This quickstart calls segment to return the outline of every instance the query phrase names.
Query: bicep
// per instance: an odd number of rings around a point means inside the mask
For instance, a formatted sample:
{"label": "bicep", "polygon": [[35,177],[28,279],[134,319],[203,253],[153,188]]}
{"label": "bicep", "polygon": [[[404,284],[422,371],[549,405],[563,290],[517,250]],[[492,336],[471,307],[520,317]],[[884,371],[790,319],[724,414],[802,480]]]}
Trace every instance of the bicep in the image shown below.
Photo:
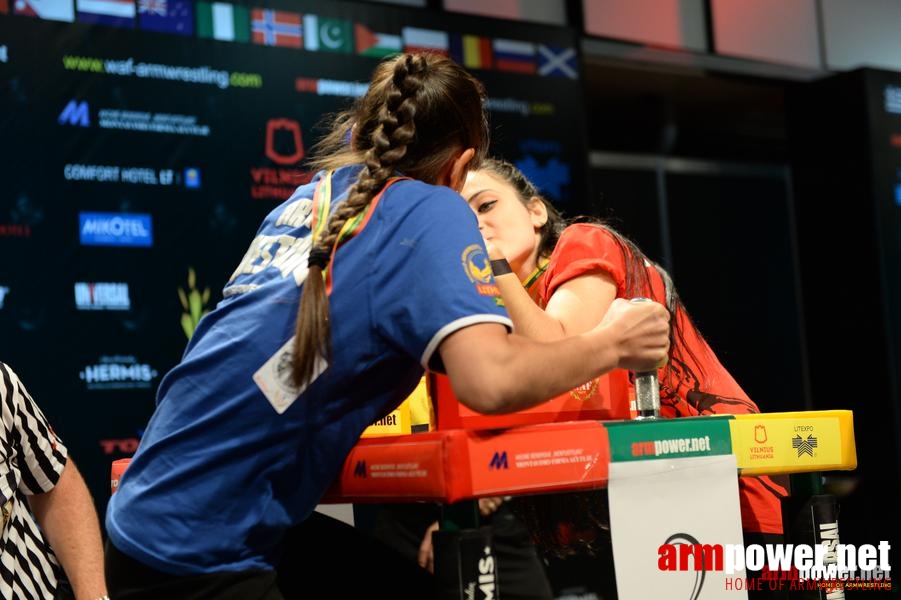
{"label": "bicep", "polygon": [[566,337],[587,332],[600,323],[618,293],[615,281],[606,271],[599,270],[569,280],[558,287],[548,301],[545,311],[561,323]]}

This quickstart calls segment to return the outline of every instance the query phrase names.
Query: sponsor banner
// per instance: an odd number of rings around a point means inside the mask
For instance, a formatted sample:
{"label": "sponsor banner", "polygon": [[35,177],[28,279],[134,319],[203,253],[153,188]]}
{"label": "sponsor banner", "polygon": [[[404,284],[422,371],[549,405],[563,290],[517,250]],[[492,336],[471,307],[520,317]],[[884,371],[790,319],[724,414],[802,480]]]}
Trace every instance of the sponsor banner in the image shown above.
{"label": "sponsor banner", "polygon": [[94,246],[118,246],[151,247],[153,243],[152,216],[147,214],[80,212],[79,220],[80,244]]}
{"label": "sponsor banner", "polygon": [[112,355],[114,356],[101,356],[96,363],[86,365],[79,371],[79,378],[89,390],[151,389],[159,374],[151,365],[139,362],[137,358],[133,356]]}
{"label": "sponsor banner", "polygon": [[798,412],[738,415],[730,423],[734,451],[743,474],[771,474],[843,469],[853,469],[856,465],[856,457],[852,416],[851,411],[818,411],[814,412]]}
{"label": "sponsor banner", "polygon": [[185,188],[196,189],[200,187],[201,177],[200,170],[195,167],[187,167],[182,170],[174,169],[158,169],[151,167],[130,167],[115,165],[106,165],[69,163],[63,166],[63,176],[66,181],[76,181],[102,183],[119,183],[141,185],[163,186],[184,185]]}
{"label": "sponsor banner", "polygon": [[119,282],[75,282],[74,289],[75,306],[79,310],[129,310],[131,306],[128,283]]}
{"label": "sponsor banner", "polygon": [[715,416],[691,417],[675,419],[612,422],[604,423],[609,433],[611,448],[611,460],[615,462],[627,462],[675,458],[719,455],[732,453],[732,445],[729,424],[732,415],[719,415]]}
{"label": "sponsor banner", "polygon": [[96,73],[118,76],[160,80],[203,85],[213,85],[223,90],[230,87],[249,88],[261,88],[264,82],[261,73],[236,72],[214,69],[208,66],[190,66],[137,61],[132,57],[121,59],[109,59],[92,56],[66,54],[62,58],[63,68],[68,71]]}

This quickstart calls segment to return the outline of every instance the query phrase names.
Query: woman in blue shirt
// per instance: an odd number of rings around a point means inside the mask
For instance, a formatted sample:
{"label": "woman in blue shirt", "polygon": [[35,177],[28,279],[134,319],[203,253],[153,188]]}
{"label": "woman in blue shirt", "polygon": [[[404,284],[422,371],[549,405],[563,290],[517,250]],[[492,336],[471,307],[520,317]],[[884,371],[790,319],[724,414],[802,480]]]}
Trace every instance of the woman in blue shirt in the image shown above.
{"label": "woman in blue shirt", "polygon": [[141,443],[110,502],[107,514],[107,577],[112,598],[283,598],[274,579],[286,532],[309,518],[365,427],[396,407],[415,387],[425,367],[448,373],[458,398],[474,410],[491,414],[518,410],[539,403],[614,368],[647,370],[666,357],[669,315],[658,303],[617,303],[601,326],[582,336],[555,344],[537,344],[510,332],[510,320],[496,299],[498,294],[474,213],[458,193],[468,172],[485,156],[489,141],[483,86],[455,62],[434,54],[403,54],[379,64],[366,94],[336,120],[332,132],[316,147],[316,176],[266,217],[223,292],[224,299],[200,321],[180,363],[161,380],[156,408]]}

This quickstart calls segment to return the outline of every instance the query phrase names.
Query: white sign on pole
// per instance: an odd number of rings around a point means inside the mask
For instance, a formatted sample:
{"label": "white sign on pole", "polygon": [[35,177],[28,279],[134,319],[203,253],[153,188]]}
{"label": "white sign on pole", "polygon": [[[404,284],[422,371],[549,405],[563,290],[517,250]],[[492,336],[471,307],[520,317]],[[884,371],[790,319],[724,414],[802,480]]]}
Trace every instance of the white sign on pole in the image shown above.
{"label": "white sign on pole", "polygon": [[[695,545],[718,544],[725,548],[743,543],[739,504],[737,467],[735,455],[724,455],[611,463],[608,486],[612,544],[619,600],[646,600],[650,598],[665,598],[675,600],[747,600],[744,568],[731,574],[721,570],[695,570],[694,554],[686,552]],[[665,544],[671,544],[684,559],[675,570],[661,569],[660,548]]]}

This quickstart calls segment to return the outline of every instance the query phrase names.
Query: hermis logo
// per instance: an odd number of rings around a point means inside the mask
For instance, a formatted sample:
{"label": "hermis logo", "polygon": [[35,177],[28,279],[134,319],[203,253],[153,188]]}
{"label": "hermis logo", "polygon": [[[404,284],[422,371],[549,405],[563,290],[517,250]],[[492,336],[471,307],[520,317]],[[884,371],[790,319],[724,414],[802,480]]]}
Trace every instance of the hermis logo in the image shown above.
{"label": "hermis logo", "polygon": [[153,246],[152,217],[148,214],[80,212],[79,218],[80,244],[90,246],[118,246],[149,247]]}
{"label": "hermis logo", "polygon": [[508,470],[508,458],[506,450],[501,452],[495,452],[492,457],[489,464],[489,470],[502,470],[500,469]]}
{"label": "hermis logo", "polygon": [[360,460],[355,463],[353,472],[353,476],[359,478],[367,478],[367,471],[366,464],[365,460]]}

